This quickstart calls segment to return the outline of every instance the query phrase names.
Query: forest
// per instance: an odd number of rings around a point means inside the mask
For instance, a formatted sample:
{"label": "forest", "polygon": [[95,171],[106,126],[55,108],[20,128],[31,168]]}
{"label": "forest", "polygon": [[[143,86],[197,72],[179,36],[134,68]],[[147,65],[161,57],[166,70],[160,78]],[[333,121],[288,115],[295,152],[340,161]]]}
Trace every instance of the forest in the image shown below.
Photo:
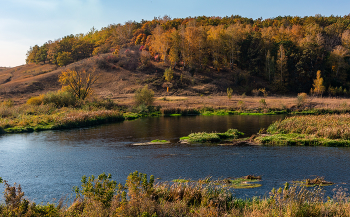
{"label": "forest", "polygon": [[49,40],[45,44],[32,46],[27,53],[26,62],[39,64],[48,63],[63,66],[93,56],[108,53],[118,56],[121,51],[135,50],[139,53],[137,62],[144,63],[151,60],[162,62],[175,69],[190,72],[191,75],[205,73],[215,73],[234,74],[234,85],[249,86],[251,77],[259,79],[261,88],[265,88],[272,93],[281,94],[289,94],[305,92],[310,93],[319,70],[324,82],[325,90],[324,95],[335,96],[346,96],[350,95],[350,40],[350,15],[344,16],[331,16],[327,17],[320,15],[302,17],[294,16],[288,16],[265,19],[255,19],[247,18],[236,15],[228,17],[208,17],[204,16],[183,18],[157,17],[150,21],[143,20],[140,22],[130,21],[123,24],[113,24],[96,31],[95,27],[85,34],[69,35],[53,41]]}

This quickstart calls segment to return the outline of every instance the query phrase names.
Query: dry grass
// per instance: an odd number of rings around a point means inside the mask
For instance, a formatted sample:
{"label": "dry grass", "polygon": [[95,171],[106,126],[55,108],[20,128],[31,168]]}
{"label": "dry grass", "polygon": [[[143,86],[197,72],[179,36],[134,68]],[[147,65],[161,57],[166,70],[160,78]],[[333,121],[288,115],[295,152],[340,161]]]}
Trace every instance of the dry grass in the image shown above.
{"label": "dry grass", "polygon": [[[270,96],[264,97],[256,97],[248,96],[244,97],[235,95],[229,100],[227,96],[214,95],[212,96],[161,96],[156,98],[154,103],[156,106],[160,106],[164,109],[185,108],[201,109],[210,107],[214,109],[230,109],[237,110],[241,109],[241,101],[244,106],[244,110],[254,111],[262,108],[261,99],[265,99],[266,105],[263,109],[276,110],[293,110],[318,109],[342,111],[350,109],[350,99],[340,98],[313,98],[308,100],[303,107],[298,107],[298,102],[297,97]],[[111,98],[119,104],[127,106],[133,106],[133,94],[123,94]]]}
{"label": "dry grass", "polygon": [[276,133],[285,134],[294,133],[301,134],[314,135],[317,137],[331,139],[343,139],[347,140],[350,139],[350,114],[343,114],[339,115],[329,115],[307,116],[298,116],[290,117],[280,121],[275,122],[266,130],[270,133]]}

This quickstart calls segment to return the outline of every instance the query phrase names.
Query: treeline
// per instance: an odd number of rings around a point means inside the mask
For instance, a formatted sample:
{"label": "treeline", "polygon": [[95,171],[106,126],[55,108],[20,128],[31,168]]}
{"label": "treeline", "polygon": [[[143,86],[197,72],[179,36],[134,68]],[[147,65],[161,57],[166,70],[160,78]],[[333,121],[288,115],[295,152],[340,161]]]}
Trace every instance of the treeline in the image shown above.
{"label": "treeline", "polygon": [[[61,66],[95,55],[106,53],[113,53],[117,55],[122,48],[138,46],[139,49],[149,53],[154,60],[162,61],[171,66],[194,73],[205,73],[214,69],[221,73],[232,73],[243,72],[248,76],[262,79],[264,87],[274,92],[284,93],[291,92],[309,92],[316,77],[316,72],[320,70],[326,86],[334,94],[334,89],[342,90],[345,95],[350,86],[350,66],[350,15],[342,17],[336,16],[325,17],[320,15],[306,17],[278,17],[270,19],[251,19],[238,16],[224,17],[201,17],[173,19],[166,16],[162,18],[155,18],[151,21],[129,22],[123,24],[113,24],[98,31],[93,28],[86,34],[71,35],[54,41],[49,41],[43,45],[31,47],[27,54],[27,62],[43,63],[47,62]],[[235,81],[235,85],[240,85],[240,80],[238,76]]]}

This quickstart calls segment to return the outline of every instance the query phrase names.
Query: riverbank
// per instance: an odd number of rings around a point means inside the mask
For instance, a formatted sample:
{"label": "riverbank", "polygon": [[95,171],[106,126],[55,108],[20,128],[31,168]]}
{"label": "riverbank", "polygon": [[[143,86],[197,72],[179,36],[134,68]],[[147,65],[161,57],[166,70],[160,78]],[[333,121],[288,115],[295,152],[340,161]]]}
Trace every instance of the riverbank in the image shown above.
{"label": "riverbank", "polygon": [[312,188],[308,188],[303,185],[297,184],[289,185],[287,182],[283,188],[273,189],[267,197],[244,199],[236,198],[227,184],[212,185],[205,180],[197,182],[181,182],[167,183],[161,182],[155,183],[155,177],[146,175],[136,171],[128,176],[125,185],[119,184],[112,180],[110,175],[102,174],[97,177],[89,177],[83,176],[81,187],[74,187],[76,195],[75,201],[70,205],[63,204],[62,200],[57,203],[49,203],[45,205],[39,205],[31,201],[26,200],[20,186],[16,185],[12,186],[4,181],[5,186],[4,197],[6,202],[0,205],[0,214],[4,216],[147,216],[151,217],[162,216],[350,216],[350,198],[347,192],[341,188],[335,189],[333,197],[324,198],[324,189],[318,185]]}
{"label": "riverbank", "polygon": [[[292,98],[285,98],[267,97],[263,100],[259,97],[251,97],[237,96],[230,98],[219,96],[191,97],[183,97],[167,96],[155,99],[154,106],[147,107],[145,106],[134,107],[129,98],[122,103],[118,100],[99,100],[82,104],[77,107],[63,107],[59,108],[52,104],[39,105],[31,104],[24,104],[16,105],[10,100],[5,101],[0,103],[0,133],[18,133],[38,131],[76,128],[93,126],[107,123],[111,123],[151,116],[181,116],[202,115],[206,116],[217,115],[274,115],[281,114],[302,115],[345,114],[350,112],[350,108],[347,103],[346,99],[324,99],[323,103],[317,102],[318,98],[306,101],[302,105]],[[280,141],[289,141],[284,144],[296,144],[292,141],[298,140],[297,144],[311,145],[317,143],[328,145],[335,144],[331,141],[325,141],[313,138],[311,142],[307,142],[309,137],[300,135],[299,138],[291,136],[287,137],[292,139],[279,139]],[[275,136],[260,136],[254,141],[264,144],[282,144],[282,142],[276,142],[280,137]],[[222,101],[227,101],[231,103],[237,101],[236,107],[220,106],[226,104]],[[282,99],[287,104],[279,108],[276,103],[276,99],[280,103]],[[343,139],[345,141],[335,141],[338,143],[347,146],[348,142]],[[271,131],[270,134],[278,134]],[[332,108],[328,105],[332,103]]]}

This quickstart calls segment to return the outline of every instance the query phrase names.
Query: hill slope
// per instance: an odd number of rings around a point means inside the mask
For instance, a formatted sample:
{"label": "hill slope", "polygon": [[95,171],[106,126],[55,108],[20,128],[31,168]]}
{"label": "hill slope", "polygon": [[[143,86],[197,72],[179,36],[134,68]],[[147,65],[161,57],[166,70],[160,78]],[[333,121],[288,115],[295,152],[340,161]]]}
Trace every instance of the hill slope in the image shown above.
{"label": "hill slope", "polygon": [[[84,70],[96,69],[99,73],[100,77],[94,88],[94,93],[96,96],[114,98],[123,94],[131,94],[137,89],[147,84],[151,88],[154,90],[157,96],[166,95],[183,95],[187,96],[216,94],[225,95],[227,87],[235,87],[234,92],[246,92],[244,86],[234,86],[238,79],[244,79],[244,72],[237,70],[234,73],[230,72],[217,72],[213,69],[204,71],[200,73],[182,71],[177,68],[174,71],[174,78],[169,93],[165,91],[163,74],[165,69],[169,66],[161,62],[152,61],[145,67],[140,68],[140,62],[136,59],[132,57],[128,58],[124,56],[116,57],[111,54],[104,54],[85,59],[71,64],[64,67],[59,67],[49,64],[36,64],[32,63],[12,68],[8,68],[0,71],[0,96],[2,99],[11,98],[18,102],[23,102],[31,97],[50,91],[55,91],[61,88],[58,78],[61,72],[69,69]],[[263,86],[253,80],[249,88]]]}

